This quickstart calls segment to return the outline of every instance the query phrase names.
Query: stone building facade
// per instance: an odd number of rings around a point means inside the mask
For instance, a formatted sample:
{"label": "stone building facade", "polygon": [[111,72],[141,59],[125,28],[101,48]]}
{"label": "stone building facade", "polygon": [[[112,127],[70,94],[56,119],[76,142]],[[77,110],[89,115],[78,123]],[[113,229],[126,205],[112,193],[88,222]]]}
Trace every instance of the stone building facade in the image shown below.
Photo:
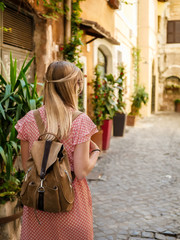
{"label": "stone building facade", "polygon": [[159,110],[166,110],[170,111],[174,110],[174,100],[180,99],[180,14],[179,16],[180,10],[180,0],[170,0],[159,4],[158,21],[158,43],[159,51],[158,55],[159,67]]}

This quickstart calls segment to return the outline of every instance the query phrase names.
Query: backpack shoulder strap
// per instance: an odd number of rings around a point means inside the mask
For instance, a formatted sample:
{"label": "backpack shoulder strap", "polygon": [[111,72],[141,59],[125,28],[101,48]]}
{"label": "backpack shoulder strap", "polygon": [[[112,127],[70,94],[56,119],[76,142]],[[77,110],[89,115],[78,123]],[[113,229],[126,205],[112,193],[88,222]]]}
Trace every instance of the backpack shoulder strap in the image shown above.
{"label": "backpack shoulder strap", "polygon": [[45,131],[45,126],[43,121],[42,120],[40,113],[38,109],[37,109],[33,111],[34,116],[39,132],[41,136]]}
{"label": "backpack shoulder strap", "polygon": [[83,113],[80,111],[74,111],[72,115],[72,121],[73,121],[81,114]]}

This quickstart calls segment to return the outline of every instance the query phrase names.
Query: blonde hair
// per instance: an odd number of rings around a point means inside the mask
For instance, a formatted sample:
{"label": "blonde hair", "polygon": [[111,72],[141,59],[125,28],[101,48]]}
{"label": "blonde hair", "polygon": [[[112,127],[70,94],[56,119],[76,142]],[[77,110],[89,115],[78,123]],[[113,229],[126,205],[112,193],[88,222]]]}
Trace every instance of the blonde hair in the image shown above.
{"label": "blonde hair", "polygon": [[80,69],[73,64],[69,62],[65,61],[58,61],[50,64],[47,70],[45,78],[44,97],[44,103],[46,111],[47,119],[47,132],[53,133],[58,135],[59,139],[66,138],[70,130],[72,123],[72,113],[71,109],[78,109],[78,91],[82,91],[83,83],[82,85],[83,79],[83,75]]}

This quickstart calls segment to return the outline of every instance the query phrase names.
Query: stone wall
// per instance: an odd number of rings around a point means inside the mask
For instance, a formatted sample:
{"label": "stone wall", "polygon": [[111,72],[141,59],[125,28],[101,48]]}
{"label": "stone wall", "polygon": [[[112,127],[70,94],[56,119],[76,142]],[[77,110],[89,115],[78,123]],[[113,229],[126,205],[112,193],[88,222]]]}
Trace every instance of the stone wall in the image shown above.
{"label": "stone wall", "polygon": [[159,51],[159,110],[174,111],[174,100],[180,98],[180,43],[176,43],[172,44],[167,43],[167,24],[168,20],[172,21],[173,20],[180,20],[179,12],[180,12],[180,0],[169,0],[169,2],[164,4],[164,11],[162,11],[158,18],[159,20],[159,33],[158,37]]}

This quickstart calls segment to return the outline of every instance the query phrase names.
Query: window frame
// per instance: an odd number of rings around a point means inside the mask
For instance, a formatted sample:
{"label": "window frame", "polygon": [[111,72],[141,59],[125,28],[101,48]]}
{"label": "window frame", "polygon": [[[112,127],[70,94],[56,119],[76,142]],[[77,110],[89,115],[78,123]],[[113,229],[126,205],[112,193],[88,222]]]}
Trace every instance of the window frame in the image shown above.
{"label": "window frame", "polygon": [[[180,20],[170,20],[172,21],[168,21],[167,24],[167,44],[179,44],[180,42],[180,28],[179,26],[179,31],[177,31],[177,24],[179,24],[180,26]],[[171,39],[173,40],[170,40]]]}

